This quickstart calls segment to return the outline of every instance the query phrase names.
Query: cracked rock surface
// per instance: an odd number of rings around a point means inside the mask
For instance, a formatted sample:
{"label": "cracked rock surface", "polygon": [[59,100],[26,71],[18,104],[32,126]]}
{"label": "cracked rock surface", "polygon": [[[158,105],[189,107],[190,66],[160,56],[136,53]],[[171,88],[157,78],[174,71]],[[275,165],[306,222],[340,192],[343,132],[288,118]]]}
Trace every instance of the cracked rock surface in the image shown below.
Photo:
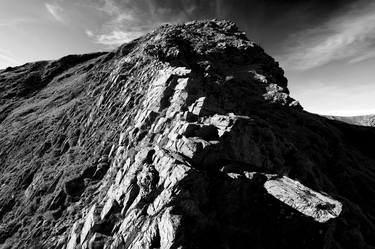
{"label": "cracked rock surface", "polygon": [[37,62],[0,71],[0,248],[112,249],[133,248],[169,248],[173,249],[204,248],[232,249],[245,248],[267,249],[280,248],[375,249],[375,129],[368,127],[358,127],[305,112],[296,100],[290,97],[283,71],[275,60],[266,54],[262,48],[247,39],[232,22],[212,20],[164,26],[111,52],[85,55],[71,55],[56,61]]}

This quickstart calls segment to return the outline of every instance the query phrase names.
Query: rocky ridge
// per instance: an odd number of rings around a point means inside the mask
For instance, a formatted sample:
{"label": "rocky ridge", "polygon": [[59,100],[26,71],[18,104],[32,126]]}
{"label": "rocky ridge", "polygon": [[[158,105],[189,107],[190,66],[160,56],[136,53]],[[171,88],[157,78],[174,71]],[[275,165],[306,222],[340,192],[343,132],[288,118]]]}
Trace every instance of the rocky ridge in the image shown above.
{"label": "rocky ridge", "polygon": [[0,163],[1,167],[0,190],[0,242],[3,248],[307,248],[375,248],[375,184],[374,129],[354,126],[308,113],[290,96],[283,70],[262,48],[247,39],[232,22],[212,20],[164,26],[111,52],[69,56],[53,62],[38,62],[0,71]]}

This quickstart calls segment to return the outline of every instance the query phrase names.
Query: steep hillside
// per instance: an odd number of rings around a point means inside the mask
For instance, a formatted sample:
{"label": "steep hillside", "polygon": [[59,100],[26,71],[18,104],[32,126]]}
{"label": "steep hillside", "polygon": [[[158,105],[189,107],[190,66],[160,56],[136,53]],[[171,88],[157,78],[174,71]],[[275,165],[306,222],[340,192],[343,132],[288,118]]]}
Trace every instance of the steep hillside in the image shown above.
{"label": "steep hillside", "polygon": [[262,48],[248,40],[232,22],[211,20],[164,26],[109,53],[68,56],[56,61],[32,63],[0,71],[0,248],[112,248],[220,248],[224,249],[255,248],[367,249],[375,248],[375,132],[373,128],[355,126],[305,112],[299,104],[290,97],[283,71],[275,60],[264,52]]}

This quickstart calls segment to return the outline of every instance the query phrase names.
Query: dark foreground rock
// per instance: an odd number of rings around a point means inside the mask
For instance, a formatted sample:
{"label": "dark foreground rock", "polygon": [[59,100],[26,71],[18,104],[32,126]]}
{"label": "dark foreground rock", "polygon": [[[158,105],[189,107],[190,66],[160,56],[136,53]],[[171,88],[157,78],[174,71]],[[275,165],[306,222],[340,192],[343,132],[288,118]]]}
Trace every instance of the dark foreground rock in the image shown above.
{"label": "dark foreground rock", "polygon": [[373,128],[355,126],[307,113],[289,95],[286,78],[277,63],[258,46],[247,39],[230,21],[203,21],[163,27],[112,52],[66,57],[54,62],[38,62],[0,71],[0,219],[0,248],[112,248],[258,248],[365,249],[375,248],[375,132]]}

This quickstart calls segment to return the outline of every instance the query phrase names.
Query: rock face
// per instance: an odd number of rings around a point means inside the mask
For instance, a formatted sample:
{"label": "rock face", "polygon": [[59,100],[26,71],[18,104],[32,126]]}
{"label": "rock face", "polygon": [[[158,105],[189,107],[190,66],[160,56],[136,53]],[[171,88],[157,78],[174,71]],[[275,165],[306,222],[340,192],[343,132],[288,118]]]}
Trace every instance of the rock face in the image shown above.
{"label": "rock face", "polygon": [[0,71],[0,171],[0,240],[1,248],[106,248],[110,249],[131,248],[312,248],[352,249],[357,248],[375,248],[375,129],[354,126],[304,112],[299,104],[289,96],[286,79],[277,63],[258,46],[250,41],[231,22],[211,20],[162,27],[112,52],[65,57],[57,61],[33,63]]}

